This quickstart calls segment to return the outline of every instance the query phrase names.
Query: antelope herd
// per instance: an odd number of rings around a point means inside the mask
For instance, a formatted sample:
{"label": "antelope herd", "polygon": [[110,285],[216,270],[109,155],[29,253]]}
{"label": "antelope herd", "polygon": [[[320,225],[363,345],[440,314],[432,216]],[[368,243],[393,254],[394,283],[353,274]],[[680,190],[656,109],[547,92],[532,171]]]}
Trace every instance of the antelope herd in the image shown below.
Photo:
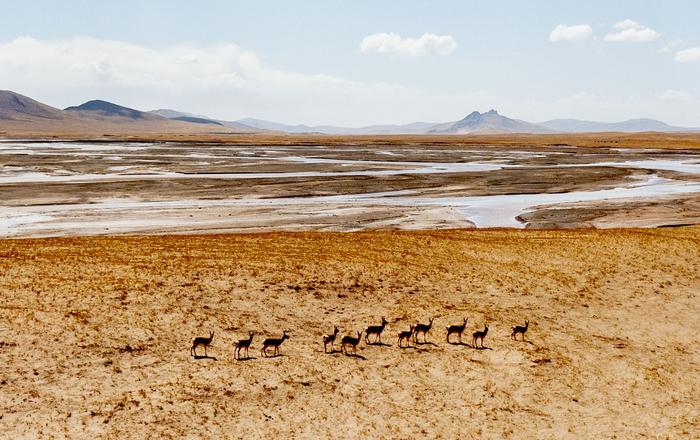
{"label": "antelope herd", "polygon": [[[380,325],[371,325],[353,335],[343,335],[340,340],[340,352],[349,355],[356,355],[357,347],[362,340],[363,332],[366,345],[389,345],[382,343],[381,336],[389,322],[382,316]],[[446,342],[450,344],[468,345],[472,348],[485,349],[484,342],[489,330],[488,324],[485,325],[483,330],[475,330],[472,334],[472,344],[463,344],[462,335],[466,329],[468,319],[464,318],[462,323],[446,326]],[[432,316],[427,324],[418,322],[410,325],[409,329],[397,332],[399,348],[411,348],[411,340],[416,344],[435,344],[428,342],[427,337],[432,328],[434,319]],[[267,357],[269,348],[273,351],[272,356],[279,356],[282,343],[289,338],[290,330],[284,330],[281,337],[263,339],[261,353],[262,357]],[[245,360],[250,358],[248,352],[253,340],[254,332],[249,332],[247,339],[239,339],[234,344],[234,358],[240,360],[241,352],[245,352]],[[193,357],[198,358],[196,348],[204,346],[204,357],[208,357],[207,348],[212,342],[215,333],[211,331],[209,337],[193,337],[190,353]],[[330,353],[338,353],[335,349],[335,342],[339,332],[338,327],[334,327],[333,332],[322,336],[323,347],[324,353],[328,353],[328,347],[330,344]],[[521,335],[521,341],[525,341],[525,335],[529,326],[529,321],[525,319],[525,326],[515,325],[511,327],[511,339],[518,341],[517,334]],[[458,342],[454,342],[449,339],[455,334],[458,338]],[[418,338],[422,333],[422,341]],[[372,335],[373,341],[369,340]]]}

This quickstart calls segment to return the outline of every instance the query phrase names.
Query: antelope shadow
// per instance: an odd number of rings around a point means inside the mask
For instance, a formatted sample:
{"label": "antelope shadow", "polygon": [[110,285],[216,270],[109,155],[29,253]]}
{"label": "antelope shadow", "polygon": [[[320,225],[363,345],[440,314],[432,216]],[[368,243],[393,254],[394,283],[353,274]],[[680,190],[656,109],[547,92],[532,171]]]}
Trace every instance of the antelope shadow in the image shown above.
{"label": "antelope shadow", "polygon": [[363,356],[358,354],[352,353],[345,353],[346,358],[347,357],[350,357],[359,359],[363,360],[367,360],[366,357]]}
{"label": "antelope shadow", "polygon": [[465,345],[470,348],[477,350],[493,350],[493,348],[486,346],[477,346],[479,345],[473,346],[469,344],[465,343],[464,345]]}
{"label": "antelope shadow", "polygon": [[376,342],[372,342],[366,343],[366,345],[373,346],[383,346],[390,347],[393,345],[384,342],[378,341],[374,341]]}
{"label": "antelope shadow", "polygon": [[345,353],[340,349],[335,349],[334,347],[334,349],[329,351],[325,351],[324,354],[330,355],[343,354]]}
{"label": "antelope shadow", "polygon": [[433,342],[427,341],[417,341],[419,342],[414,341],[415,344],[418,345],[431,345],[437,347],[437,344]]}
{"label": "antelope shadow", "polygon": [[466,342],[462,341],[455,342],[451,341],[446,342],[451,345],[462,346],[466,346],[471,348],[472,346]]}

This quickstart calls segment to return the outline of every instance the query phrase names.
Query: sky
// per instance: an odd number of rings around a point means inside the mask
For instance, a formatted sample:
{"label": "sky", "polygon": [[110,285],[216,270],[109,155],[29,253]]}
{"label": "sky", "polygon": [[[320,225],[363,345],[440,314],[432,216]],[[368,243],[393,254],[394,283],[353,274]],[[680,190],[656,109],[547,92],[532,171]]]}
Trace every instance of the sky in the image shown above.
{"label": "sky", "polygon": [[15,0],[0,0],[3,24],[0,28],[0,89],[11,90],[60,108],[97,98],[144,110],[167,108],[229,120],[252,117],[290,123],[354,126],[422,121],[439,122],[458,120],[474,110],[485,111],[493,108],[510,117],[538,122],[559,117],[611,122],[647,116],[680,126],[700,127],[700,5],[696,0],[636,1],[518,1],[411,1],[322,0],[314,1],[135,1],[103,2],[76,0],[19,2]]}

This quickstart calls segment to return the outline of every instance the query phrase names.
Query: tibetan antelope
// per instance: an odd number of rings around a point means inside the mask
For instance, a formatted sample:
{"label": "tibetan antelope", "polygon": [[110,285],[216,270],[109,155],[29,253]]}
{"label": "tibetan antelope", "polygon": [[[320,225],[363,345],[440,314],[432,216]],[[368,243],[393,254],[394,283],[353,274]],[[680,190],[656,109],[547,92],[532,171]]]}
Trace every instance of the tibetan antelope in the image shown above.
{"label": "tibetan antelope", "polygon": [[434,318],[431,317],[428,324],[415,323],[413,336],[414,338],[414,342],[418,343],[418,337],[419,333],[423,333],[424,339],[423,343],[427,343],[426,336],[427,338],[427,333],[431,330],[433,321]]}
{"label": "tibetan antelope", "polygon": [[327,351],[327,345],[330,344],[331,346],[331,353],[333,353],[334,349],[334,342],[339,331],[337,327],[334,327],[334,330],[332,334],[324,335],[322,336],[324,347],[324,353],[328,352]]}
{"label": "tibetan antelope", "polygon": [[472,343],[474,348],[477,348],[477,342],[480,338],[481,342],[481,348],[484,348],[484,338],[485,338],[487,334],[489,329],[488,325],[485,325],[485,327],[483,331],[479,331],[479,330],[473,332],[473,338]]}
{"label": "tibetan antelope", "polygon": [[[410,341],[415,329],[415,325],[411,323],[410,328],[410,329],[406,331],[402,331],[398,332],[398,344],[400,348],[405,348],[410,347]],[[407,345],[405,347],[402,345],[402,341],[403,341],[405,340]]]}
{"label": "tibetan antelope", "polygon": [[511,338],[515,340],[517,340],[517,334],[521,334],[522,335],[522,339],[524,342],[525,338],[525,334],[528,330],[529,322],[527,319],[524,326],[516,325],[512,327],[512,331]]}
{"label": "tibetan antelope", "polygon": [[385,327],[388,322],[385,317],[381,317],[382,321],[380,325],[366,327],[364,331],[365,333],[364,339],[367,344],[370,344],[369,335],[376,335],[375,342],[381,344],[381,334],[385,328]]}
{"label": "tibetan antelope", "polygon": [[273,347],[273,355],[278,357],[279,353],[279,347],[285,340],[289,338],[289,331],[285,329],[281,338],[267,338],[262,341],[263,346],[261,350],[261,355],[265,357],[267,356],[267,350],[269,347]]}
{"label": "tibetan antelope", "polygon": [[348,354],[347,350],[347,346],[352,346],[352,353],[356,355],[356,348],[359,343],[361,339],[362,332],[357,332],[357,337],[355,337],[348,335],[343,336],[341,340],[341,351],[347,355]]}
{"label": "tibetan antelope", "polygon": [[200,346],[200,345],[204,347],[205,351],[205,357],[208,357],[207,351],[207,347],[211,344],[214,336],[214,332],[210,331],[210,337],[196,337],[192,339],[191,354],[193,357],[197,357],[196,348]]}
{"label": "tibetan antelope", "polygon": [[249,332],[249,339],[243,339],[236,341],[234,345],[235,347],[234,358],[240,359],[241,350],[245,351],[246,360],[249,356],[248,351],[252,343],[254,332]]}
{"label": "tibetan antelope", "polygon": [[465,317],[462,324],[455,325],[451,325],[446,327],[447,333],[447,338],[446,336],[447,343],[450,343],[450,336],[453,334],[457,334],[459,339],[459,343],[461,344],[462,342],[461,338],[464,331],[466,327],[468,319],[466,318]]}

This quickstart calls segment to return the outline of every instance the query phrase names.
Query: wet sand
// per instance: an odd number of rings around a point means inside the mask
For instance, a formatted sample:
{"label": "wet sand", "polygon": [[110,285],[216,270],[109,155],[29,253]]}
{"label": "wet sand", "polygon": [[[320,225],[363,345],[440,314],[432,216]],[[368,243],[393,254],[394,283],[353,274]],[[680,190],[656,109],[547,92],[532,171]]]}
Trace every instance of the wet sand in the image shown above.
{"label": "wet sand", "polygon": [[[635,149],[552,146],[548,148],[405,144],[291,145],[149,142],[42,142],[10,141],[0,144],[0,235],[13,237],[91,235],[142,233],[232,232],[282,230],[432,229],[462,227],[546,227],[550,228],[652,226],[694,223],[699,214],[695,203],[681,205],[680,201],[700,193],[700,156],[693,150]],[[608,216],[607,204],[629,216]],[[594,207],[585,211],[567,209],[584,202]],[[670,202],[657,210],[659,197]],[[634,221],[635,215],[647,218],[645,222]],[[581,212],[581,218],[570,215]]]}
{"label": "wet sand", "polygon": [[648,227],[694,225],[700,224],[700,194],[683,195],[659,197],[645,200],[633,200],[586,202],[572,203],[561,205],[555,208],[545,207],[520,215],[520,221],[525,223],[531,228],[562,228],[564,224],[568,228],[608,228],[623,225],[630,227]]}

